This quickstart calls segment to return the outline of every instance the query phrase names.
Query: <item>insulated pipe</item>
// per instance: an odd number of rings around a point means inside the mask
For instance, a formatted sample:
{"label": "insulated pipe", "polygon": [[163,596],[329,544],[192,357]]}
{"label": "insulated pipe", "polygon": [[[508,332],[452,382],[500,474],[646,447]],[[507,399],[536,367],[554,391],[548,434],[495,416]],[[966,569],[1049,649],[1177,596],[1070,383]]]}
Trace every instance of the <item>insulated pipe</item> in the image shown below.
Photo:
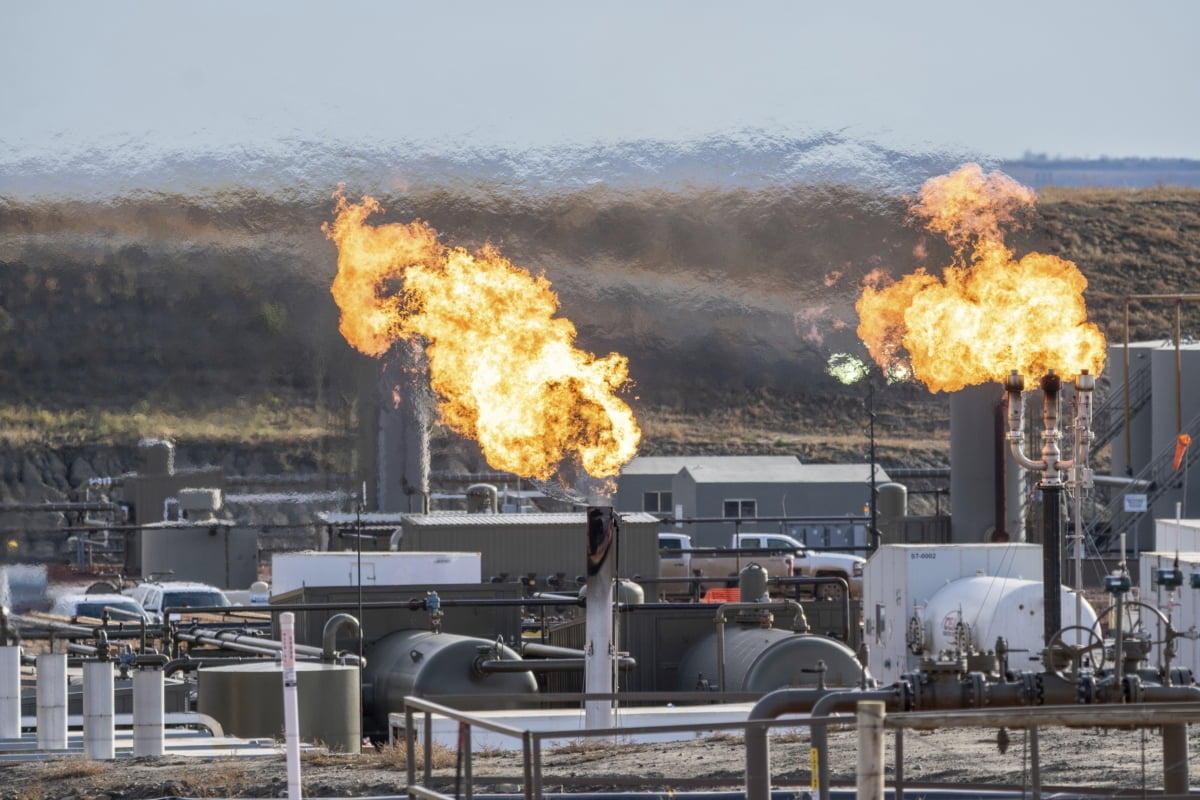
{"label": "insulated pipe", "polygon": [[37,656],[36,665],[36,705],[37,745],[40,750],[65,750],[67,746],[68,719],[67,714],[67,653],[44,653]]}
{"label": "insulated pipe", "polygon": [[6,645],[0,647],[0,739],[21,739],[21,680],[20,663],[21,649],[17,646]]}
{"label": "insulated pipe", "polygon": [[94,760],[110,760],[115,757],[113,664],[110,660],[87,661],[83,666],[83,736],[85,757]]}
{"label": "insulated pipe", "polygon": [[132,756],[160,756],[164,754],[165,680],[164,670],[160,665],[135,669],[132,679],[133,705]]}

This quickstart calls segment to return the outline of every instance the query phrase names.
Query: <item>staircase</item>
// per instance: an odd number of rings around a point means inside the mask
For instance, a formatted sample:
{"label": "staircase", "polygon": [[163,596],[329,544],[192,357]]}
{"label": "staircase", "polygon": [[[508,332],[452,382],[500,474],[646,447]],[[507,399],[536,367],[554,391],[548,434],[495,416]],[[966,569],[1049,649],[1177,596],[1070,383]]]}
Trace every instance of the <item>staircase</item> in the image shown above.
{"label": "staircase", "polygon": [[1146,512],[1129,512],[1124,510],[1125,496],[1131,492],[1128,486],[1116,492],[1107,505],[1096,513],[1090,523],[1095,550],[1104,552],[1116,546],[1121,532],[1132,531],[1141,519],[1166,492],[1180,487],[1184,472],[1200,459],[1200,415],[1196,415],[1185,425],[1183,432],[1190,435],[1194,444],[1188,447],[1178,470],[1173,468],[1176,445],[1173,440],[1153,456],[1143,469],[1133,476],[1137,486],[1146,486]]}
{"label": "staircase", "polygon": [[[1112,388],[1105,401],[1093,408],[1092,425],[1095,438],[1089,447],[1094,453],[1112,440],[1123,430],[1125,422],[1125,393],[1122,385]],[[1131,419],[1147,405],[1151,395],[1151,371],[1149,363],[1145,363],[1129,377],[1129,415]]]}

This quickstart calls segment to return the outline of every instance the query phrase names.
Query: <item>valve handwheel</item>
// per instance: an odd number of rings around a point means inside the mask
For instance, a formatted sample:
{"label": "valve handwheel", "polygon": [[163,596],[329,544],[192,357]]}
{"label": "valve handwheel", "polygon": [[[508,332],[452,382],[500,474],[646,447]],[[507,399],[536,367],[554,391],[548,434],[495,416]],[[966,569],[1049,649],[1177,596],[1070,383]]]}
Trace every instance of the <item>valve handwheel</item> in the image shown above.
{"label": "valve handwheel", "polygon": [[[1053,636],[1048,646],[1049,649],[1058,649],[1070,656],[1073,661],[1094,650],[1099,650],[1099,658],[1094,660],[1094,669],[1100,670],[1106,662],[1106,646],[1104,640],[1096,631],[1089,627],[1077,625],[1063,627]],[[1083,631],[1087,636],[1087,643],[1079,645],[1068,644],[1065,640],[1065,634],[1072,631]]]}

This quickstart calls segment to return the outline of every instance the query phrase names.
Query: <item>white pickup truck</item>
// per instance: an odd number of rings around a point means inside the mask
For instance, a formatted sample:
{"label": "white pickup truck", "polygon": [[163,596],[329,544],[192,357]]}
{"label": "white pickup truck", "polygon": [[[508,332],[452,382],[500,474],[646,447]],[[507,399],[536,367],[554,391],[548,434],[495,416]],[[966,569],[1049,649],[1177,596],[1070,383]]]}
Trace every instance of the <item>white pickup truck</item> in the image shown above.
{"label": "white pickup truck", "polygon": [[[737,577],[741,568],[755,562],[766,569],[768,577],[841,577],[847,581],[852,597],[861,597],[864,558],[842,553],[809,551],[794,538],[785,535],[748,533],[736,534],[731,542],[732,548],[694,548],[689,534],[659,532],[660,578],[703,576],[707,578]],[[836,584],[816,584],[813,592],[819,597],[839,597],[842,591]]]}
{"label": "white pickup truck", "polygon": [[[734,545],[740,548],[777,549],[790,549],[793,553],[793,575],[807,577],[840,577],[847,580],[851,597],[862,597],[862,581],[863,569],[866,559],[856,555],[827,551],[811,551],[793,537],[782,534],[752,533],[735,534]],[[820,597],[836,597],[841,591],[832,584],[818,584],[815,593]]]}

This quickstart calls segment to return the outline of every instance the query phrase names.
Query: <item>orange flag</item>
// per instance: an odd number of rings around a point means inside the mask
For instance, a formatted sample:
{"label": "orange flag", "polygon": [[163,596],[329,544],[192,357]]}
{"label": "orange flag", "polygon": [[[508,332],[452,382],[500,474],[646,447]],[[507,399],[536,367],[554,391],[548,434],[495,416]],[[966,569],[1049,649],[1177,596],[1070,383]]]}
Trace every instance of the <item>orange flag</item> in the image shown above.
{"label": "orange flag", "polygon": [[1188,434],[1184,433],[1178,435],[1177,439],[1173,465],[1173,470],[1178,470],[1183,460],[1186,450],[1191,443],[1191,439]]}

